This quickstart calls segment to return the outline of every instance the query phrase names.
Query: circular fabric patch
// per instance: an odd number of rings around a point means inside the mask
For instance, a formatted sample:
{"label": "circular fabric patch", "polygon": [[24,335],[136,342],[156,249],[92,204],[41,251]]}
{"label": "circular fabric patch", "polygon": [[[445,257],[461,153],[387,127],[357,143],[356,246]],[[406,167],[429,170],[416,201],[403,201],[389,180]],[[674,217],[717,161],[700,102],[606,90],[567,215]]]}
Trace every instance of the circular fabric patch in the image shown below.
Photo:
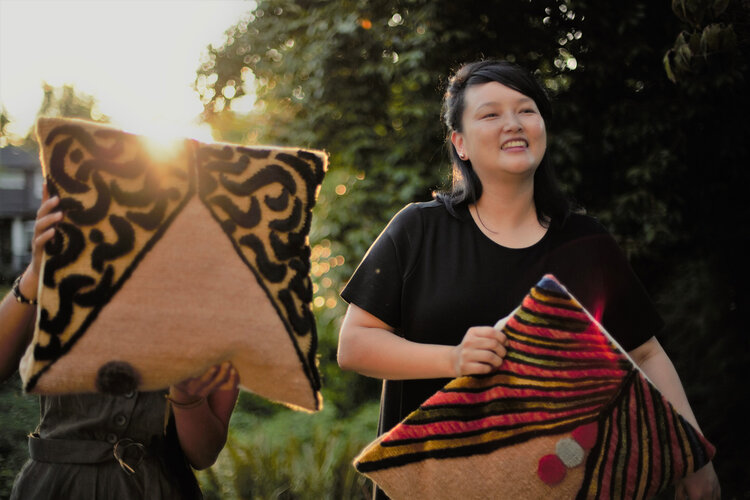
{"label": "circular fabric patch", "polygon": [[564,438],[557,442],[556,449],[556,453],[564,465],[570,468],[580,465],[583,460],[585,452],[583,448],[572,438]]}
{"label": "circular fabric patch", "polygon": [[538,465],[538,475],[543,482],[549,485],[554,485],[562,481],[566,474],[566,470],[565,466],[558,456],[553,454],[549,454],[541,458]]}
{"label": "circular fabric patch", "polygon": [[598,425],[594,422],[579,427],[572,431],[572,435],[579,445],[586,450],[590,449],[595,445],[598,431]]}

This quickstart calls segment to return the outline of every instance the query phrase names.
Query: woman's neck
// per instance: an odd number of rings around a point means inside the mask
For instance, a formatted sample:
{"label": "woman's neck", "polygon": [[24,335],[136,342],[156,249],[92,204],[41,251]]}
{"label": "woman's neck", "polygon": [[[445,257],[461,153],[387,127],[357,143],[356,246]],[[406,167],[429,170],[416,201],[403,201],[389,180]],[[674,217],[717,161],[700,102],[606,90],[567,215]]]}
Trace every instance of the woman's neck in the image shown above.
{"label": "woman's neck", "polygon": [[524,248],[532,245],[543,237],[547,229],[539,223],[533,196],[533,182],[519,186],[497,185],[486,186],[479,200],[470,206],[470,212],[480,230],[492,240],[504,246],[515,248]]}

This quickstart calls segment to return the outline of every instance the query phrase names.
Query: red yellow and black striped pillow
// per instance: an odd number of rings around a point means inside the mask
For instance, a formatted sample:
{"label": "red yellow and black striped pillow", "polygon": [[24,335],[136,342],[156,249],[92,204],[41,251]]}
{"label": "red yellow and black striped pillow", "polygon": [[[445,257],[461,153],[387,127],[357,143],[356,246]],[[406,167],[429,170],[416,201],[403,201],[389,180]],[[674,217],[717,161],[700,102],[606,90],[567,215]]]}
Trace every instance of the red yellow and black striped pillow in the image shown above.
{"label": "red yellow and black striped pillow", "polygon": [[465,376],[453,380],[389,432],[370,444],[355,461],[356,469],[370,477],[392,498],[615,498],[630,499],[651,497],[678,479],[708,463],[716,449],[675,410],[603,328],[552,275],[545,276],[529,293],[502,329],[510,340],[507,357],[499,370],[487,376]]}

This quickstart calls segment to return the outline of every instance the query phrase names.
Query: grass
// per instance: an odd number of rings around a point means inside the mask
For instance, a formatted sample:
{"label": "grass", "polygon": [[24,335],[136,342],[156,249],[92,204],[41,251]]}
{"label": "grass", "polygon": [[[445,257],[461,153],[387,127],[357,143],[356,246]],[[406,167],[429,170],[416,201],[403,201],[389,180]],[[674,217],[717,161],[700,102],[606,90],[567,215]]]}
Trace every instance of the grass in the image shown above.
{"label": "grass", "polygon": [[235,412],[232,418],[228,443],[213,468],[198,474],[206,499],[288,500],[365,499],[371,495],[371,487],[363,476],[359,475],[352,466],[352,460],[375,436],[378,411],[378,403],[364,405],[357,413],[346,419],[337,417],[334,408],[326,408],[314,415],[283,410],[270,417],[261,417],[241,411]]}

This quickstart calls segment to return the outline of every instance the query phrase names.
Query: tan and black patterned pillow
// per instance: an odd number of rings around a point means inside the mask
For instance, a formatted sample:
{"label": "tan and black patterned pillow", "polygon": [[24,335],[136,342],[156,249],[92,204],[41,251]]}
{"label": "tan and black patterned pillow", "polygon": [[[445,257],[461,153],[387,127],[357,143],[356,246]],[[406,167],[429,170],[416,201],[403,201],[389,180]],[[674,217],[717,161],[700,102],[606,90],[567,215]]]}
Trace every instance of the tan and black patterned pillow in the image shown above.
{"label": "tan and black patterned pillow", "polygon": [[59,195],[64,216],[58,225],[56,237],[46,246],[39,292],[39,309],[34,338],[20,366],[26,391],[38,393],[105,392],[112,393],[163,388],[179,380],[202,373],[212,365],[229,361],[238,369],[241,387],[276,401],[314,411],[321,407],[319,375],[316,366],[316,328],[311,306],[310,251],[308,238],[312,209],[327,166],[327,157],[323,152],[293,148],[208,144],[186,139],[167,152],[153,148],[146,138],[94,123],[75,120],[40,118],[37,128],[45,177],[50,193]]}

